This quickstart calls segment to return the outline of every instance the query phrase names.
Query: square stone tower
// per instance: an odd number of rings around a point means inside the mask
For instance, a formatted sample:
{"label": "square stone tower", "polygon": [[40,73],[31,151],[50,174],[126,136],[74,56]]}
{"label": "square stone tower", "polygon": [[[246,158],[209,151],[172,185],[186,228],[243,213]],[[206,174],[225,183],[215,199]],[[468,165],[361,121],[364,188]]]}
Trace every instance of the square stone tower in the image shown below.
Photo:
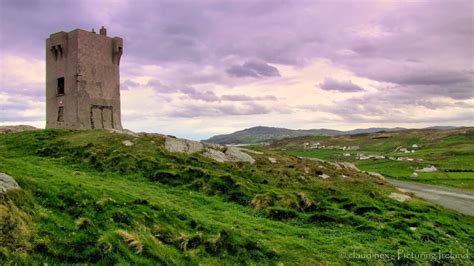
{"label": "square stone tower", "polygon": [[119,67],[120,60],[123,50],[123,39],[118,37],[107,37],[106,29],[102,27],[99,34],[83,30],[77,29],[67,33],[63,31],[51,34],[46,41],[46,128],[91,129],[122,129],[121,121],[120,98]]}

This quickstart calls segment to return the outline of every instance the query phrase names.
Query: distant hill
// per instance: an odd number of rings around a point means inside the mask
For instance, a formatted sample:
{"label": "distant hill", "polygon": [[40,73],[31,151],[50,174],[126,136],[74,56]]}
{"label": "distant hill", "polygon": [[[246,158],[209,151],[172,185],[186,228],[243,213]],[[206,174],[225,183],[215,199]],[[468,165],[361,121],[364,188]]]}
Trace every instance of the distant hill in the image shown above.
{"label": "distant hill", "polygon": [[352,134],[371,133],[383,131],[394,131],[405,130],[405,128],[376,128],[358,129],[347,131],[343,131],[328,129],[319,129],[297,130],[273,127],[258,126],[239,131],[229,134],[217,135],[203,141],[208,143],[229,144],[251,144],[267,142],[293,137],[312,136],[334,136]]}

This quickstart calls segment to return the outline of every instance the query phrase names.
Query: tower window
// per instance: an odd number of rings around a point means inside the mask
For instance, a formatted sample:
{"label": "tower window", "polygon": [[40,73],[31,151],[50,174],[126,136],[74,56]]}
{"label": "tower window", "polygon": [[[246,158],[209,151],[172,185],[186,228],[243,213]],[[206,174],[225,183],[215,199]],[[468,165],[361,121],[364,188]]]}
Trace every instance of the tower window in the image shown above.
{"label": "tower window", "polygon": [[59,95],[63,95],[65,94],[64,85],[64,77],[61,77],[57,79],[57,94]]}
{"label": "tower window", "polygon": [[58,113],[57,122],[64,122],[64,109],[61,105],[58,109]]}

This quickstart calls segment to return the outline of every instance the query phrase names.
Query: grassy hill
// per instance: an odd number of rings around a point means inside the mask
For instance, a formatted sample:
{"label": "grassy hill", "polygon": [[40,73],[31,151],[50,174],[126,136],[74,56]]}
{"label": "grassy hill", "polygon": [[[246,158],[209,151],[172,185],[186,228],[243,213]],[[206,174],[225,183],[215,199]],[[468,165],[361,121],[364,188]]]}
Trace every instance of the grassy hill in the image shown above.
{"label": "grassy hill", "polygon": [[[405,180],[415,181],[433,184],[439,184],[468,189],[474,189],[474,128],[452,128],[448,129],[435,129],[409,130],[393,132],[385,132],[329,137],[306,137],[286,139],[273,143],[272,148],[279,150],[284,149],[286,153],[296,156],[313,157],[333,161],[346,161],[354,163],[362,170],[379,172],[388,177]],[[304,149],[304,143],[319,143],[328,146],[360,146],[358,150],[348,151],[333,149]],[[415,159],[413,161],[381,160],[356,160],[356,154],[375,155],[382,155],[388,157],[403,157]],[[437,167],[439,171],[432,173],[420,173],[415,177],[410,177],[415,170],[431,165]],[[399,150],[404,147],[415,152],[406,153]],[[350,156],[343,156],[349,152]],[[413,149],[413,145],[419,146]]]}
{"label": "grassy hill", "polygon": [[[382,180],[347,168],[339,169],[332,164],[318,161],[300,159],[271,151],[251,155],[256,159],[256,163],[218,163],[198,154],[187,155],[167,152],[163,146],[163,139],[160,135],[143,134],[139,137],[100,131],[41,130],[0,135],[0,171],[14,177],[23,189],[0,193],[0,264],[71,263],[96,263],[106,265],[120,263],[149,265],[172,264],[284,264],[353,263],[358,264],[377,263],[454,263],[469,264],[474,262],[473,256],[455,257],[414,258],[408,254],[473,254],[474,218],[454,213],[415,198],[405,202],[398,202],[388,197],[395,189]],[[123,140],[130,140],[134,146],[123,146]],[[384,258],[367,256],[382,253]],[[278,163],[271,163],[267,157],[275,158]],[[322,173],[331,177],[326,179],[321,178]]]}

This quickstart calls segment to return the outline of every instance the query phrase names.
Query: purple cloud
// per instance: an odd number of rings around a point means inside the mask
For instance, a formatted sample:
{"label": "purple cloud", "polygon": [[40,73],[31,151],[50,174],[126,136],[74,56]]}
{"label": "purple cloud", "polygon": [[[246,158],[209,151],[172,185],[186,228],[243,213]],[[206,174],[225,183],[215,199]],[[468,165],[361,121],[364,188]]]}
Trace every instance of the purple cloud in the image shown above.
{"label": "purple cloud", "polygon": [[220,98],[223,100],[228,101],[270,101],[275,101],[278,99],[274,96],[272,96],[270,95],[264,96],[252,97],[244,95],[224,95]]}
{"label": "purple cloud", "polygon": [[277,68],[268,64],[264,62],[253,60],[255,61],[248,61],[241,65],[234,65],[227,69],[226,71],[229,75],[237,77],[251,77],[258,78],[262,77],[281,76]]}
{"label": "purple cloud", "polygon": [[331,79],[325,79],[323,83],[318,86],[323,90],[330,91],[336,91],[345,93],[346,92],[360,92],[365,90],[363,89],[357,85],[352,83],[351,81],[338,81]]}
{"label": "purple cloud", "polygon": [[189,118],[196,117],[201,117],[205,116],[209,117],[222,116],[232,116],[255,115],[266,114],[271,112],[271,109],[262,105],[251,103],[238,105],[230,104],[208,105],[196,104],[192,104],[184,106],[176,110],[171,111],[168,115],[172,117],[185,117]]}
{"label": "purple cloud", "polygon": [[124,80],[126,81],[121,82],[120,86],[121,90],[129,90],[130,88],[139,86],[140,84],[131,80]]}
{"label": "purple cloud", "polygon": [[[153,79],[145,85],[162,95],[172,98],[175,93],[190,101],[202,104],[203,114],[233,114],[240,115],[262,113],[269,110],[256,101],[278,101],[278,106],[294,107],[285,101],[286,94],[261,96],[238,95],[230,92],[234,87],[276,80],[275,85],[281,88],[285,85],[272,77],[286,76],[286,69],[298,71],[319,61],[327,62],[346,73],[387,85],[375,92],[338,104],[327,110],[337,115],[339,104],[369,104],[350,110],[361,121],[369,116],[391,118],[395,113],[401,122],[405,113],[396,113],[403,109],[422,107],[433,111],[442,110],[451,102],[457,102],[455,109],[464,108],[472,113],[468,100],[473,98],[473,56],[474,30],[472,26],[474,2],[467,0],[447,1],[387,2],[382,5],[371,1],[230,1],[142,1],[99,2],[90,0],[76,1],[26,1],[3,0],[0,4],[0,36],[8,36],[8,41],[0,41],[0,55],[14,55],[22,58],[44,60],[44,41],[52,32],[97,28],[103,25],[107,27],[109,35],[123,37],[125,46],[121,75],[127,78],[142,75],[142,65],[155,65],[160,67]],[[1,74],[0,79],[0,97],[9,99],[19,97],[33,101],[44,101],[44,85],[3,82],[17,78]],[[362,88],[348,81],[325,80],[320,88],[336,94],[344,92],[362,92]],[[3,105],[1,118],[21,113],[14,105]],[[143,85],[126,79],[121,86],[125,90]],[[183,103],[176,99],[169,105],[179,111]],[[384,110],[373,106],[383,102]],[[285,65],[278,69],[274,65]]]}

